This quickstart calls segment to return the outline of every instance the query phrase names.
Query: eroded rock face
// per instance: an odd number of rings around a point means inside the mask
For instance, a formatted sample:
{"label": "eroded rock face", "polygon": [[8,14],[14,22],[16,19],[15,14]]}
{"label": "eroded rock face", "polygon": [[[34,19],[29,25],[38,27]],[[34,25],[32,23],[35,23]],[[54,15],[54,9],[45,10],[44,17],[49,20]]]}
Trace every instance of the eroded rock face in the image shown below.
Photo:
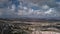
{"label": "eroded rock face", "polygon": [[32,32],[32,34],[60,34],[60,33],[56,32],[48,31],[34,31],[36,32]]}
{"label": "eroded rock face", "polygon": [[[2,26],[3,28],[2,29],[4,33],[9,33],[5,31],[9,31],[13,34],[26,34],[24,33],[29,34],[60,34],[60,31],[59,24],[55,23],[56,24],[52,23],[54,24],[48,23],[48,24],[50,25],[46,25],[47,23],[36,23],[38,24],[34,23],[33,24],[29,22],[30,23],[21,23],[23,22],[19,23],[10,23],[12,22],[8,23],[9,22],[5,23],[4,23],[0,25],[1,28]],[[4,24],[5,25],[4,28],[3,26]],[[44,24],[44,25],[43,26],[43,24]],[[11,30],[12,30],[12,31],[11,32]],[[2,31],[1,30],[1,32],[2,32]]]}
{"label": "eroded rock face", "polygon": [[32,32],[32,34],[60,34],[60,33],[51,31],[36,31]]}

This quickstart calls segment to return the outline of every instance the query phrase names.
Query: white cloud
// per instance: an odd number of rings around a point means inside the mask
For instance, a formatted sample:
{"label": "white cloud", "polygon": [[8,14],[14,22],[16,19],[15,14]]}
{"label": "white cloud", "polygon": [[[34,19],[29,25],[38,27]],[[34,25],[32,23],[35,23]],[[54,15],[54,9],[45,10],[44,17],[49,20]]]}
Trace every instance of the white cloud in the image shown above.
{"label": "white cloud", "polygon": [[25,7],[23,8],[26,10],[29,8]]}
{"label": "white cloud", "polygon": [[42,9],[48,9],[51,8],[47,5],[44,5],[43,4]]}
{"label": "white cloud", "polygon": [[47,14],[51,14],[51,13],[55,11],[53,10],[55,9],[51,8],[43,13]]}
{"label": "white cloud", "polygon": [[58,16],[59,13],[56,12],[55,8],[50,8],[47,10],[46,11],[42,9],[43,10],[39,9],[41,10],[34,10],[30,8],[29,9],[28,8],[26,12],[26,10],[21,10],[16,14],[21,15],[28,17],[26,16],[36,17],[37,19],[37,16],[42,18],[43,16],[45,18],[50,17],[54,17]]}
{"label": "white cloud", "polygon": [[16,5],[12,5],[11,10],[15,10],[16,7],[14,6]]}
{"label": "white cloud", "polygon": [[[0,10],[0,17],[2,15],[4,16],[4,15],[6,15],[11,17],[12,16],[12,17],[17,17],[17,16],[26,16],[26,17],[29,16],[30,17],[31,16],[31,17],[35,17],[38,18],[39,16],[40,18],[44,17],[44,18],[48,18],[49,17],[50,18],[50,17],[60,17],[60,14],[59,11],[57,10],[58,7],[55,8],[55,7],[52,6],[56,6],[54,5],[55,4],[53,0],[49,0],[48,1],[47,0],[46,1],[44,0],[44,1],[43,0],[39,0],[42,1],[42,2],[39,4],[39,2],[36,3],[34,3],[33,2],[31,3],[29,2],[27,3],[28,4],[28,6],[22,6],[22,2],[21,5],[19,5],[20,8],[19,8],[20,10],[17,11],[17,12],[14,11],[16,7],[14,5],[12,5],[12,9],[4,9],[4,10]],[[38,6],[39,7],[39,10],[33,10],[33,9],[31,9],[32,6]],[[60,3],[57,3],[57,4],[60,4]],[[47,2],[46,4],[45,2]],[[41,5],[41,4],[43,4]],[[37,1],[37,0],[36,0]],[[60,6],[59,7],[60,7]]]}

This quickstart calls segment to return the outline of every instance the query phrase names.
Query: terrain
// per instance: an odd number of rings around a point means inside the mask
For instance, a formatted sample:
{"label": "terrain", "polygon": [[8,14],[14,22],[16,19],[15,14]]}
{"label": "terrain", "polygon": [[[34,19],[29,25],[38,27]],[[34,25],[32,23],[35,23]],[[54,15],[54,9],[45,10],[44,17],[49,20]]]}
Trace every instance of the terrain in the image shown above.
{"label": "terrain", "polygon": [[[39,21],[38,20],[31,20],[31,21],[26,19],[26,20],[25,19],[23,20],[22,18],[21,20],[15,20],[15,19],[11,19],[10,21],[9,19],[0,19],[0,34],[60,34],[60,21],[57,20],[57,21],[54,21],[52,20],[52,21],[47,21],[47,20],[39,20]],[[7,32],[7,31],[9,31]],[[9,32],[9,33],[8,33]]]}

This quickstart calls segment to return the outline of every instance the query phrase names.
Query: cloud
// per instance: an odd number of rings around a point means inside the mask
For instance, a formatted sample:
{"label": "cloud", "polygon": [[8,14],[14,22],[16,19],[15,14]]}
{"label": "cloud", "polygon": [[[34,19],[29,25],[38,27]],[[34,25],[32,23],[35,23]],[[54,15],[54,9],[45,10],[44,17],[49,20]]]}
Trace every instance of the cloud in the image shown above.
{"label": "cloud", "polygon": [[50,18],[55,17],[53,18],[60,17],[59,13],[60,15],[60,2],[58,2],[54,0],[21,0],[24,2],[20,4],[19,7],[18,11],[16,12],[15,13],[15,8],[17,8],[13,5],[12,4],[12,9],[4,8],[3,9],[1,8],[3,10],[0,10],[0,16],[3,17],[16,18],[18,18],[22,16],[23,18],[23,16],[28,17],[43,18]]}
{"label": "cloud", "polygon": [[46,9],[44,10],[51,8],[47,5],[44,5],[43,4],[42,9]]}
{"label": "cloud", "polygon": [[47,14],[51,14],[51,13],[55,11],[53,10],[55,9],[51,8],[45,12],[43,13]]}

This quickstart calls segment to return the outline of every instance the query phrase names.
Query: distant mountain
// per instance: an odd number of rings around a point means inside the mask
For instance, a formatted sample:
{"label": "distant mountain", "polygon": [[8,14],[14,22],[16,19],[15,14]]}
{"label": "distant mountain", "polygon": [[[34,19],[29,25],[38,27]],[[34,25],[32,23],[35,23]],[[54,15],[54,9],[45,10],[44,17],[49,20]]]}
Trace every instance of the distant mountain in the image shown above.
{"label": "distant mountain", "polygon": [[43,19],[39,18],[31,18],[23,17],[25,18],[22,17],[20,18],[0,18],[0,20],[4,20],[11,21],[21,21],[26,22],[24,21],[29,22],[47,22],[45,21],[53,22],[60,21],[60,19],[53,19],[55,18],[50,19],[42,18]]}

